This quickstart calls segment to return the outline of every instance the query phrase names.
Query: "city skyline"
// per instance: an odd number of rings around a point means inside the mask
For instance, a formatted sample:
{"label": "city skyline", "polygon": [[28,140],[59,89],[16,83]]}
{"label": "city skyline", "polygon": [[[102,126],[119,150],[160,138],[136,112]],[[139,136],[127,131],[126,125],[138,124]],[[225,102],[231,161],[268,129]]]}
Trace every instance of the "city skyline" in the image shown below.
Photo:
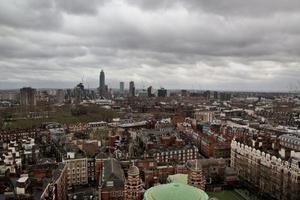
{"label": "city skyline", "polygon": [[[98,86],[96,87],[90,87],[88,80],[84,81],[82,77],[82,80],[76,83],[75,82],[73,83],[77,85],[79,83],[87,86],[86,90],[96,90],[101,95],[99,96],[105,97],[108,89],[117,90],[124,94],[125,90],[127,90],[130,94],[136,92],[136,90],[139,91],[146,91],[150,88],[149,87],[153,88],[151,84],[152,83],[148,83],[151,85],[145,85],[143,81],[142,87],[137,87],[136,89],[134,81],[130,80],[129,82],[127,79],[127,84],[123,81],[118,82],[119,86],[118,84],[116,87],[115,82],[111,88],[110,81],[107,85],[105,73],[103,69],[101,69],[101,70],[98,77]],[[167,89],[173,91],[185,90],[188,91],[209,91],[230,92],[267,92],[273,93],[271,92],[280,93],[298,93],[300,88],[300,81],[299,83],[299,87],[297,86],[293,89],[288,90],[290,91],[284,90],[238,90],[232,89],[226,90],[226,89],[204,88],[166,88],[162,86],[155,88],[158,91]],[[69,87],[56,87],[58,88],[53,87],[43,88],[39,87],[35,87],[35,89],[41,90],[72,89],[75,87],[73,86]],[[13,88],[1,89],[0,87],[0,91],[19,90],[19,88]],[[33,86],[29,85],[25,85],[21,87],[24,88],[30,88]],[[133,91],[131,91],[130,85],[133,84]]]}
{"label": "city skyline", "polygon": [[[36,88],[71,88],[82,80],[92,88],[98,88],[98,81],[99,65],[107,74],[107,84],[117,89],[120,81],[134,81],[137,88],[146,88],[149,84],[156,88],[164,87],[170,89],[187,89],[245,91],[284,91],[299,90],[300,84],[298,79],[300,72],[298,27],[300,2],[293,0],[288,3],[277,0],[271,0],[248,2],[241,3],[234,0],[224,2],[214,1],[149,1],[145,0],[137,2],[129,0],[115,1],[92,1],[88,3],[80,1],[53,1],[42,2],[35,0],[24,2],[1,1],[0,16],[0,70],[0,89],[13,89],[29,86]],[[172,22],[177,22],[175,27]]]}
{"label": "city skyline", "polygon": [[[245,88],[247,89],[229,88],[207,87],[201,85],[200,87],[195,85],[191,87],[180,87],[180,85],[177,87],[165,87],[161,85],[154,84],[150,82],[146,86],[145,82],[138,82],[137,87],[134,88],[137,90],[147,90],[150,86],[156,90],[163,89],[167,89],[173,91],[185,90],[190,91],[218,91],[223,92],[221,91],[228,92],[248,92],[277,93],[300,93],[300,82],[294,84],[290,84],[287,88],[289,89],[253,89]],[[89,90],[95,90],[100,91],[99,82],[100,84],[100,76],[98,76],[97,84],[91,86],[87,78],[84,80],[83,78],[77,82],[73,82],[62,86],[57,83],[52,85],[48,87],[41,87],[33,83],[26,83],[18,88],[19,85],[15,85],[14,87],[8,88],[1,88],[0,84],[0,91],[18,90],[21,88],[27,87],[34,88],[38,90],[52,90],[61,89],[65,90],[70,89],[74,89],[77,84],[81,83]],[[124,83],[124,91],[130,91],[130,83],[132,80],[121,81],[119,80],[108,80],[107,84],[103,85],[108,87],[108,89],[120,90],[120,83]],[[105,76],[105,80],[107,80],[106,78]]]}
{"label": "city skyline", "polygon": [[300,200],[300,0],[255,0],[249,1],[231,0],[15,0],[0,0],[0,199],[47,200],[201,200]]}

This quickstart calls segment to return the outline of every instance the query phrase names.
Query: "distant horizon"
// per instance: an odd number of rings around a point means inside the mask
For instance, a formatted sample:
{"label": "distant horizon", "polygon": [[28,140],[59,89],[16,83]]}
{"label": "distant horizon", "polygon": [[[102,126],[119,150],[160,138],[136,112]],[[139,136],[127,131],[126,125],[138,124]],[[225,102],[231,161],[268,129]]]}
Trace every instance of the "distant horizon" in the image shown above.
{"label": "distant horizon", "polygon": [[[210,89],[188,89],[184,88],[180,89],[173,89],[163,88],[169,91],[177,91],[186,90],[190,92],[203,92],[207,91],[216,92],[231,92],[236,93],[240,92],[249,93],[290,93],[295,94],[300,93],[300,91],[275,91],[277,90],[271,91],[266,91],[260,90],[262,91],[248,90],[224,90],[218,89],[220,90]],[[65,90],[70,89],[74,89],[74,87],[72,88],[50,88],[52,87],[46,88],[40,88],[28,86],[23,86],[26,87],[30,87],[34,89],[41,90],[58,90],[60,89]],[[22,88],[1,89],[0,88],[0,92],[3,91],[17,91],[24,87],[20,87]],[[136,88],[137,91],[146,90],[148,89],[146,88]],[[97,88],[86,88],[84,89],[93,90],[97,90]],[[108,88],[114,90],[119,90],[119,88]],[[152,87],[155,91],[162,88],[156,88]],[[125,91],[128,91],[129,89],[130,88],[125,88]]]}
{"label": "distant horizon", "polygon": [[[1,168],[3,177],[0,198],[71,199],[120,199],[125,200],[176,199],[277,199],[300,200],[300,25],[300,0],[85,0],[0,0],[0,112]],[[169,182],[177,183],[168,187]]]}

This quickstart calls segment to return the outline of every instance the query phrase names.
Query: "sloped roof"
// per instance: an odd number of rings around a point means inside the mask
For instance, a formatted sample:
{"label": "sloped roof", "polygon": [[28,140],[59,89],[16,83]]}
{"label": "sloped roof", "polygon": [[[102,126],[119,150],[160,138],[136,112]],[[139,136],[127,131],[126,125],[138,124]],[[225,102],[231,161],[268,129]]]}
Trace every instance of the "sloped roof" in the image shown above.
{"label": "sloped roof", "polygon": [[122,169],[120,164],[119,161],[114,158],[110,158],[104,161],[104,162],[102,178],[100,179],[101,183],[99,184],[103,187],[107,186],[107,182],[113,182],[113,186],[116,187],[122,187],[124,184],[125,178],[123,169]]}

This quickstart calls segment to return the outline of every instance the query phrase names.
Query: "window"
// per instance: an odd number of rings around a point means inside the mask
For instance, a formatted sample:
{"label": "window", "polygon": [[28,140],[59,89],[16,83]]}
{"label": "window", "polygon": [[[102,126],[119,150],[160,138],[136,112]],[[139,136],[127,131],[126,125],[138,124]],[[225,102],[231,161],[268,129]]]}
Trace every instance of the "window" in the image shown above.
{"label": "window", "polygon": [[109,187],[113,187],[114,185],[113,181],[109,181],[105,184]]}

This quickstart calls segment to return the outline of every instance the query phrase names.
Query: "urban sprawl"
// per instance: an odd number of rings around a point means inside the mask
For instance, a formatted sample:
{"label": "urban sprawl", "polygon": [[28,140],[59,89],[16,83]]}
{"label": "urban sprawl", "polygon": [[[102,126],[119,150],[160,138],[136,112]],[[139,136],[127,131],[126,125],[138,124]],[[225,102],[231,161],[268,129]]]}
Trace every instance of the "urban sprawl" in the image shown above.
{"label": "urban sprawl", "polygon": [[71,89],[37,89],[26,87],[16,90],[0,90],[0,199],[51,200],[80,199],[117,200],[204,200],[212,199],[227,200],[300,200],[300,95],[295,93],[241,92],[181,90],[168,90],[164,88],[155,89],[150,86],[145,89],[136,89],[133,80],[126,84],[121,81],[119,89],[111,89],[106,85],[104,70],[99,74],[99,88],[88,90],[82,82]]}

